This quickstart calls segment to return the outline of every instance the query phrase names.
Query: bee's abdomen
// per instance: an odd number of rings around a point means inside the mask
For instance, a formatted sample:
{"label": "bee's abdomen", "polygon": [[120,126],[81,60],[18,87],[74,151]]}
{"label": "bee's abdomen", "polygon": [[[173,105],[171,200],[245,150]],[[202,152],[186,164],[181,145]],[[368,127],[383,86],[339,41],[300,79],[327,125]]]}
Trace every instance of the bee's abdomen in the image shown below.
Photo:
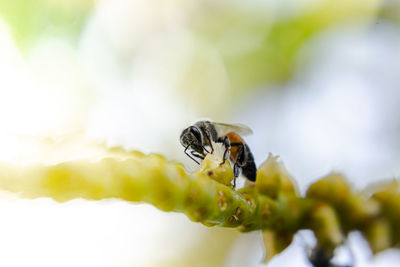
{"label": "bee's abdomen", "polygon": [[255,182],[256,180],[257,169],[254,160],[254,158],[247,145],[246,143],[246,148],[248,149],[247,160],[244,166],[240,167],[242,168],[242,174],[249,180]]}

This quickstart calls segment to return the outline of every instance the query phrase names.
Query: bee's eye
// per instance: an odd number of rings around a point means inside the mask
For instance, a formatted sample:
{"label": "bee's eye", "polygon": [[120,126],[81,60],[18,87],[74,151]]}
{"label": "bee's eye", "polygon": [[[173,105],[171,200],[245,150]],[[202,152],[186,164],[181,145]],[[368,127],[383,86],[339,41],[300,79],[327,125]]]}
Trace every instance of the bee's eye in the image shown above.
{"label": "bee's eye", "polygon": [[196,127],[195,128],[194,126],[190,128],[191,133],[195,136],[197,140],[201,141],[201,135],[199,131]]}

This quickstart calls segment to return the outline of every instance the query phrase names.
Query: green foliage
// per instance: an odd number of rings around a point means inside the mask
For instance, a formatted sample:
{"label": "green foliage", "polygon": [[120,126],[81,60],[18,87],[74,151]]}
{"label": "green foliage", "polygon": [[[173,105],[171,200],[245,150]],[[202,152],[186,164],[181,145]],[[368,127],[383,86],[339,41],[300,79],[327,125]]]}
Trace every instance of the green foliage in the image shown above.
{"label": "green foliage", "polygon": [[11,0],[13,1],[2,0],[0,3],[0,16],[10,25],[10,29],[14,39],[23,51],[30,48],[39,38],[45,35],[61,37],[69,39],[73,41],[78,38],[84,23],[93,1],[62,1],[40,0]]}

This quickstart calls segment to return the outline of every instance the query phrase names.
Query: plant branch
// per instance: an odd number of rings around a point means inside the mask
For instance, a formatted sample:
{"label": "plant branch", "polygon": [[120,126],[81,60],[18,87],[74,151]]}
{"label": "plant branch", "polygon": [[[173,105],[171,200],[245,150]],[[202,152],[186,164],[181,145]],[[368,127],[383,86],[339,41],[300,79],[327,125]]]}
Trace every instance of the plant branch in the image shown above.
{"label": "plant branch", "polygon": [[270,155],[268,159],[258,170],[256,183],[235,191],[230,184],[233,174],[229,162],[220,166],[216,160],[207,156],[196,173],[188,174],[182,164],[168,161],[162,156],[155,154],[145,155],[141,153],[119,150],[98,161],[75,160],[51,165],[33,165],[23,167],[4,163],[0,165],[0,189],[18,193],[25,198],[49,197],[59,201],[66,201],[78,198],[97,200],[107,198],[116,198],[128,201],[149,203],[164,211],[184,212],[191,220],[210,226],[234,227],[241,231],[264,230],[264,239],[269,247],[267,258],[281,251],[290,244],[293,236],[299,229],[310,229],[314,231],[320,247],[329,252],[342,243],[346,235],[353,230],[360,230],[365,236],[374,252],[400,245],[400,195],[397,181],[375,188],[375,192],[368,197],[352,190],[342,175],[333,173],[309,186],[305,198],[299,195],[296,184],[278,158]]}

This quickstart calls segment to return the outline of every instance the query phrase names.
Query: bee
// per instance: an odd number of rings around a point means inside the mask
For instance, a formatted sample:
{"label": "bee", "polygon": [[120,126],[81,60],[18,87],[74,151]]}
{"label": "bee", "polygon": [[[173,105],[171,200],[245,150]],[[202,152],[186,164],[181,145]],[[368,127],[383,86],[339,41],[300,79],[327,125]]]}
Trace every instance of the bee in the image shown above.
{"label": "bee", "polygon": [[[180,141],[183,147],[185,147],[184,153],[198,164],[200,164],[194,157],[203,160],[207,153],[214,153],[212,142],[219,143],[223,143],[225,149],[221,166],[227,159],[229,153],[230,160],[234,165],[233,169],[234,173],[234,188],[241,169],[243,175],[249,180],[254,182],[256,179],[256,173],[257,169],[250,149],[244,140],[240,135],[247,135],[252,134],[252,130],[246,126],[241,124],[227,124],[208,121],[198,121],[195,124],[184,129],[180,137]],[[190,150],[190,154],[186,151]]]}

